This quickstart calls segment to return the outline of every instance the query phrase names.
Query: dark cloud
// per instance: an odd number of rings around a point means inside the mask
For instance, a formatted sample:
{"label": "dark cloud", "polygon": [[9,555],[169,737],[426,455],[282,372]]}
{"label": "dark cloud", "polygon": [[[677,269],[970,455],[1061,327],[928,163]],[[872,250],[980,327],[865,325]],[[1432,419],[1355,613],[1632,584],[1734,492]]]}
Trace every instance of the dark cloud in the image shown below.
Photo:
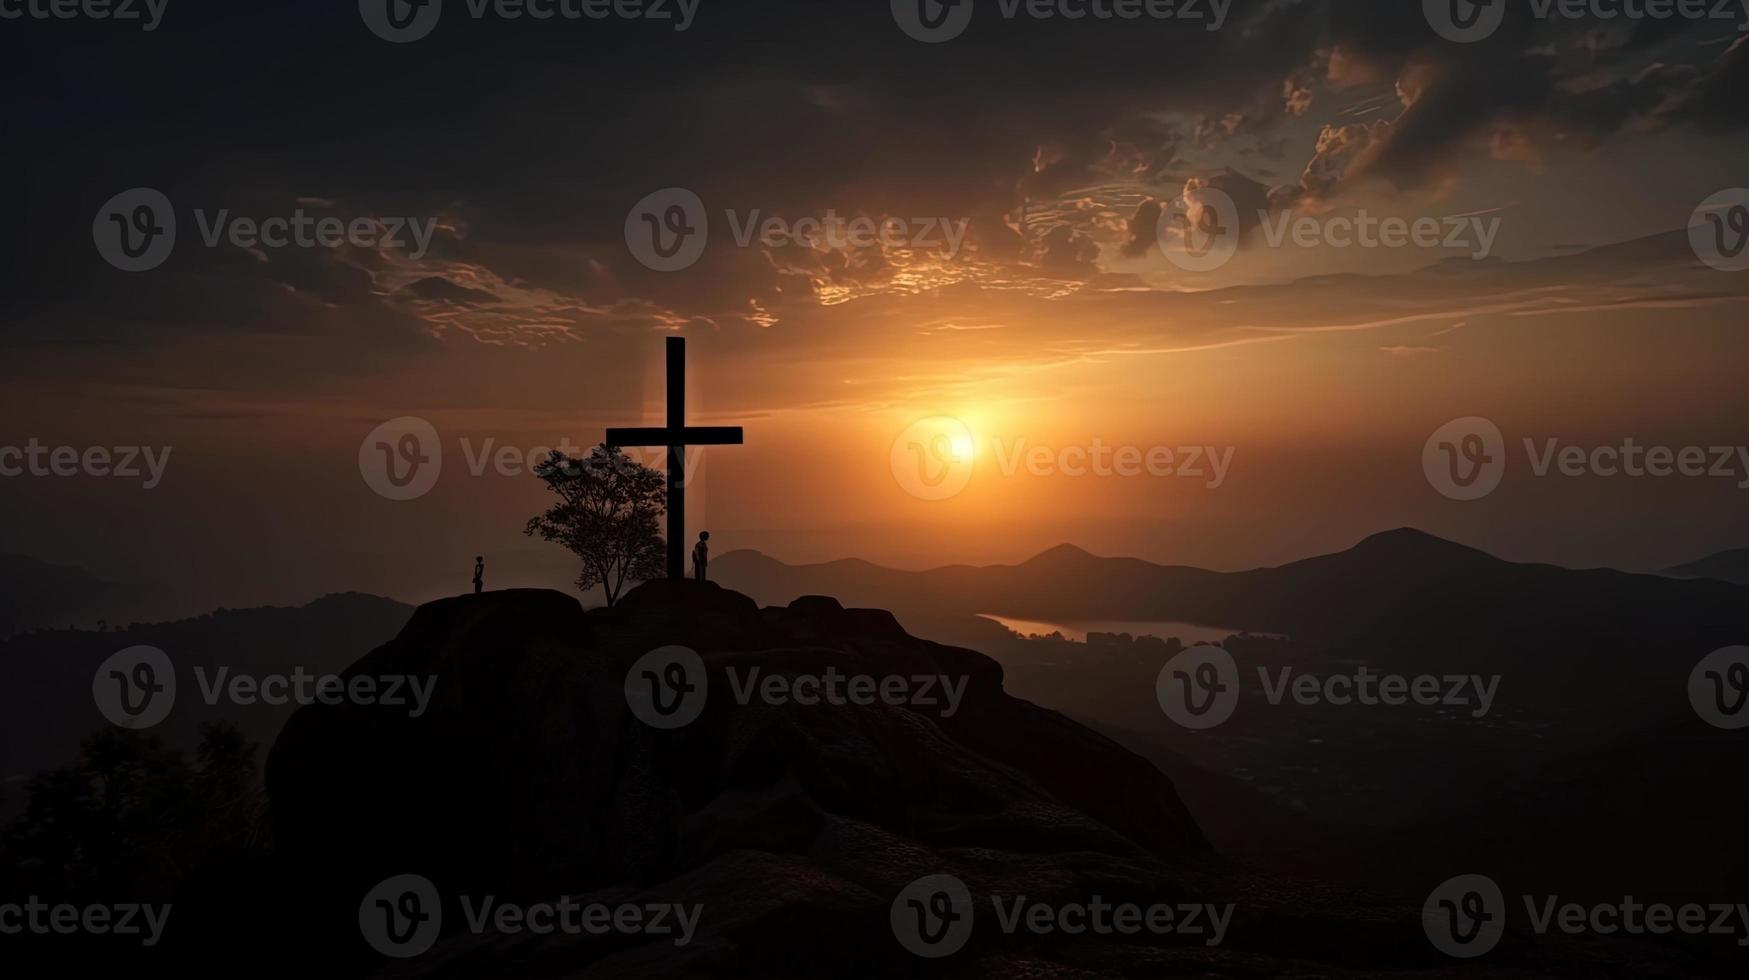
{"label": "dark cloud", "polygon": [[415,299],[468,305],[497,303],[501,298],[489,291],[465,287],[441,276],[429,276],[415,281],[401,288],[400,292]]}
{"label": "dark cloud", "polygon": [[1749,36],[1738,36],[1730,45],[1726,52],[1692,76],[1692,83],[1682,93],[1671,100],[1665,116],[1676,122],[1692,121],[1713,128],[1737,130],[1749,122]]}
{"label": "dark cloud", "polygon": [[[561,334],[699,323],[731,329],[947,263],[938,257],[735,245],[720,222],[725,210],[798,217],[826,212],[968,219],[973,259],[1092,281],[1103,243],[1130,257],[1145,254],[1160,200],[1191,179],[1230,183],[1235,198],[1275,208],[1302,195],[1325,198],[1369,177],[1408,189],[1451,176],[1474,153],[1516,158],[1583,149],[1635,125],[1742,126],[1745,49],[1697,48],[1692,25],[1544,25],[1518,10],[1488,43],[1455,46],[1432,33],[1417,3],[1395,0],[1238,0],[1224,31],[1179,23],[1005,21],[990,4],[956,42],[925,46],[902,35],[884,2],[706,0],[688,32],[636,21],[473,21],[457,2],[427,40],[391,46],[366,31],[353,3],[178,1],[153,35],[93,24],[15,24],[0,37],[0,72],[29,97],[0,103],[8,144],[32,151],[9,161],[26,201],[0,257],[6,337],[40,343],[55,337],[152,338],[219,329],[279,335],[351,335],[381,351],[425,344],[433,325],[391,298],[503,308],[495,332],[527,323]],[[98,262],[89,242],[90,216],[111,192],[156,186],[180,204],[275,215],[294,207],[443,218],[432,252],[420,264],[372,252],[194,250],[147,277],[124,277]],[[644,194],[669,185],[696,190],[718,224],[703,260],[683,274],[658,274],[634,262],[621,241],[625,212]],[[1296,185],[1272,191],[1238,168],[1262,158],[1304,169]],[[1396,90],[1377,117],[1342,119],[1342,104]],[[1004,224],[1022,211],[1062,212],[1018,234]]]}
{"label": "dark cloud", "polygon": [[1142,202],[1137,208],[1129,223],[1128,236],[1121,249],[1123,255],[1130,257],[1137,257],[1145,254],[1158,243],[1157,227],[1164,210],[1163,202],[1151,197]]}

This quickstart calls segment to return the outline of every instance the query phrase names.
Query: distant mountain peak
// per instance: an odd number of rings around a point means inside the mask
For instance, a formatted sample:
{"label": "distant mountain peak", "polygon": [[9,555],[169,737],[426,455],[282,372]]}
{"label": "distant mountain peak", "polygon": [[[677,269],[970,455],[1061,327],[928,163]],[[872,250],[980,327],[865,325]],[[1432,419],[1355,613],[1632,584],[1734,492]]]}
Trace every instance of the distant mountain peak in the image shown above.
{"label": "distant mountain peak", "polygon": [[1098,557],[1075,545],[1067,543],[1063,543],[1043,551],[1028,560],[1026,564],[1046,562],[1077,561],[1094,559]]}
{"label": "distant mountain peak", "polygon": [[775,561],[777,560],[756,549],[748,548],[741,548],[725,552],[717,556],[714,560],[720,561],[732,558],[739,560],[752,560]]}
{"label": "distant mountain peak", "polygon": [[1374,533],[1362,539],[1355,547],[1439,547],[1473,549],[1414,527],[1403,526],[1393,529]]}
{"label": "distant mountain peak", "polygon": [[1367,536],[1350,549],[1351,553],[1376,558],[1385,558],[1395,561],[1405,561],[1460,558],[1500,560],[1479,549],[1442,538],[1419,529],[1405,526]]}

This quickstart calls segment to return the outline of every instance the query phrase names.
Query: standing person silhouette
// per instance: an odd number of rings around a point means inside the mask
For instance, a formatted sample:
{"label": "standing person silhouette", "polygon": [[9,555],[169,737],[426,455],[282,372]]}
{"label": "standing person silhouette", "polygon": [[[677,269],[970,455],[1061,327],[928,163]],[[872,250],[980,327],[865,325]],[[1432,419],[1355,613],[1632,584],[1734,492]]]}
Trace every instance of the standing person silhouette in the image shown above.
{"label": "standing person silhouette", "polygon": [[483,556],[476,556],[476,562],[473,574],[473,585],[475,594],[481,594],[483,587]]}
{"label": "standing person silhouette", "polygon": [[710,536],[708,531],[701,531],[692,553],[695,580],[702,582],[707,579],[708,553],[708,540]]}

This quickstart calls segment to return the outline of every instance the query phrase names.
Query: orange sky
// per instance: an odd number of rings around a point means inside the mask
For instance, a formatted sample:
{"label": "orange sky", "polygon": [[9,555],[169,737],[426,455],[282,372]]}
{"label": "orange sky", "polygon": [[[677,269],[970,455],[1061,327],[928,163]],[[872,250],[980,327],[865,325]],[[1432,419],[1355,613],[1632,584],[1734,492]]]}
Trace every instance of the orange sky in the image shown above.
{"label": "orange sky", "polygon": [[[1517,558],[1653,569],[1749,541],[1737,479],[1534,476],[1521,443],[1745,445],[1741,342],[1746,273],[1707,267],[1685,233],[1698,203],[1742,183],[1738,83],[1749,47],[1710,24],[1606,28],[1510,22],[1496,42],[1460,47],[1431,34],[1414,5],[1306,3],[1236,9],[1230,30],[1184,38],[1090,24],[1082,34],[995,22],[953,44],[920,45],[893,28],[884,4],[802,24],[780,5],[657,39],[626,26],[588,60],[560,42],[502,44],[484,27],[395,48],[317,13],[257,52],[230,51],[222,23],[190,22],[109,98],[91,96],[47,53],[29,55],[63,90],[67,124],[21,116],[13,128],[40,146],[8,271],[1,444],[174,447],[163,485],[102,478],[0,477],[0,550],[85,566],[112,579],[182,582],[211,602],[292,601],[339,587],[419,589],[418,576],[486,552],[507,575],[547,576],[564,558],[519,532],[545,498],[527,472],[470,472],[470,450],[595,444],[607,426],[659,423],[662,338],[689,339],[691,422],[746,426],[746,445],[706,450],[689,515],[721,552],[749,546],[795,561],[855,556],[904,566],[1018,560],[1065,540],[1099,552],[1230,569],[1286,561],[1409,523]],[[217,214],[412,217],[436,228],[428,251],[380,244],[298,249],[203,243],[199,229]],[[162,268],[122,273],[93,250],[92,213],[130,186],[163,189],[182,231]],[[1469,415],[1493,420],[1511,452],[1501,489],[1478,501],[1448,500],[1429,483],[1421,451],[1436,428]],[[403,502],[376,495],[359,469],[360,442],[386,420],[412,416],[438,432],[445,464],[431,492]],[[1071,458],[1096,442],[1116,448],[1212,451],[1224,461],[1222,478],[1002,472],[1017,444]],[[963,490],[922,500],[894,476],[894,441],[916,420],[957,418],[977,455]],[[640,208],[676,187],[702,206],[697,260],[665,272],[639,251]],[[1322,235],[1364,219],[1456,223],[1469,238],[1425,246],[1366,247],[1277,237],[1295,221]],[[814,222],[835,215],[934,229],[925,239],[866,243],[737,240],[739,229]],[[1194,269],[1175,213],[1199,220],[1220,194],[1233,206],[1230,259]],[[296,64],[319,41],[336,71],[291,87],[260,65]],[[94,34],[82,63],[139,65],[133,48]],[[417,99],[358,99],[419,78]],[[133,148],[123,158],[90,150],[105,140]]]}

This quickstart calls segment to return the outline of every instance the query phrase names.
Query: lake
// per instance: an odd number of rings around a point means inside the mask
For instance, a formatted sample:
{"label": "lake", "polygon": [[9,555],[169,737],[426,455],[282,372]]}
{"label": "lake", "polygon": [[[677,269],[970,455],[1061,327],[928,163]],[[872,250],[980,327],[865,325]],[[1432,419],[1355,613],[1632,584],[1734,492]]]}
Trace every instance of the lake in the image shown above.
{"label": "lake", "polygon": [[993,621],[1021,635],[1047,635],[1057,631],[1068,639],[1085,642],[1089,632],[1112,633],[1127,633],[1133,636],[1151,635],[1163,639],[1176,636],[1187,645],[1218,642],[1235,633],[1244,632],[1239,628],[1214,627],[1178,621],[1076,621],[1054,622],[1028,620],[992,614],[980,614],[981,618]]}

